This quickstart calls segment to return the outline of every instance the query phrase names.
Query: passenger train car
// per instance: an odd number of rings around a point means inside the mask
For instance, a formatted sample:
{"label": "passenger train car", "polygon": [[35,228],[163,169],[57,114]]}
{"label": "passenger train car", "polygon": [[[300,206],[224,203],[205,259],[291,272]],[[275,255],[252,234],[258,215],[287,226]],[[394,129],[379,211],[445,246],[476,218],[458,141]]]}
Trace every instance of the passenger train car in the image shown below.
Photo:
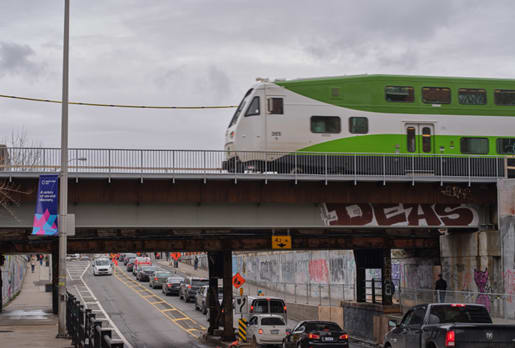
{"label": "passenger train car", "polygon": [[[386,166],[395,171],[405,170],[411,157],[426,158],[421,164],[420,170],[437,172],[443,170],[441,166],[431,162],[430,158],[463,159],[463,155],[475,155],[484,158],[490,155],[515,155],[515,80],[501,79],[412,76],[384,75],[357,75],[351,76],[290,80],[269,82],[264,79],[248,90],[231,119],[226,135],[224,168],[230,171],[253,170],[257,171],[302,172],[315,171],[320,167],[328,168],[332,172],[345,172],[354,168],[350,154],[360,154],[358,158],[391,155]],[[371,171],[375,164],[371,161]]]}

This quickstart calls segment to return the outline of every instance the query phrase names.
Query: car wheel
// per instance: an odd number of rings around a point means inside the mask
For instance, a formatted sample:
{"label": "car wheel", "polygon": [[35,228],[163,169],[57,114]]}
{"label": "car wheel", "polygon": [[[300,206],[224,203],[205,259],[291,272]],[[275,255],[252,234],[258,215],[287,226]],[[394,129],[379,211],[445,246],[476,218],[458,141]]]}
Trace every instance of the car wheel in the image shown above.
{"label": "car wheel", "polygon": [[286,343],[286,341],[283,341],[282,344],[282,348],[287,348]]}
{"label": "car wheel", "polygon": [[207,314],[207,307],[205,306],[203,306],[202,312],[203,314]]}

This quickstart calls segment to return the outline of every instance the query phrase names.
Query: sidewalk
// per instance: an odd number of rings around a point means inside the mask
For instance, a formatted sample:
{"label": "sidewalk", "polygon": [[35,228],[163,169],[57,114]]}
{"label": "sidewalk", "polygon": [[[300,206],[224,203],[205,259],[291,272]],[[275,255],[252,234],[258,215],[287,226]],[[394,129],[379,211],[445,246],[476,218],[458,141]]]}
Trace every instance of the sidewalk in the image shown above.
{"label": "sidewalk", "polygon": [[[183,262],[179,262],[177,270],[183,273],[193,277],[204,278],[208,278],[208,272],[209,271],[200,269],[195,270],[193,266],[190,265]],[[157,263],[170,268],[175,269],[173,266],[174,262],[172,258],[170,261],[166,261],[166,259],[158,259],[160,260],[155,260]]]}
{"label": "sidewalk", "polygon": [[52,292],[46,293],[44,283],[49,282],[49,268],[45,266],[40,266],[38,262],[34,274],[30,270],[30,265],[27,272],[21,292],[10,304],[5,307],[4,312],[0,313],[0,347],[28,347],[32,348],[39,347],[54,347],[58,348],[71,347],[71,341],[64,339],[57,339],[57,316],[52,314],[51,301]]}

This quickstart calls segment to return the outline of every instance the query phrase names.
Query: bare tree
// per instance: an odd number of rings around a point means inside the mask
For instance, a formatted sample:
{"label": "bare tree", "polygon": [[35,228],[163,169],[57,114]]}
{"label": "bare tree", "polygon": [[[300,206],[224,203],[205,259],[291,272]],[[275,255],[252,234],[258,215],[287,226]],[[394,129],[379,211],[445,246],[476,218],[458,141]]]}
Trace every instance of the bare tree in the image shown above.
{"label": "bare tree", "polygon": [[[27,171],[33,169],[37,165],[41,158],[41,145],[27,140],[27,131],[22,127],[19,131],[12,131],[10,137],[4,138],[4,145],[0,145],[0,171]],[[13,210],[14,205],[19,207],[21,195],[27,195],[32,192],[22,190],[20,186],[8,180],[0,180],[0,208],[4,209],[15,219],[19,221]]]}

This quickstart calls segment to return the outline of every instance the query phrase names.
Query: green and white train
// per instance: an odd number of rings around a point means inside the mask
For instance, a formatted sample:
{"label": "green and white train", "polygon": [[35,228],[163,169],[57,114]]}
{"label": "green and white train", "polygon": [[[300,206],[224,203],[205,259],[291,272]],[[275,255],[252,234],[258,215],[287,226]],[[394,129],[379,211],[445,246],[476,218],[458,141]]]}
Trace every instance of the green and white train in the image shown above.
{"label": "green and white train", "polygon": [[[465,155],[515,155],[515,80],[502,79],[381,75],[358,75],[350,76],[291,80],[270,82],[262,80],[248,90],[232,118],[226,133],[225,151],[227,156],[223,166],[230,171],[251,170],[261,171],[274,170],[285,172],[311,172],[322,165],[319,153],[325,153],[324,166],[335,172],[344,172],[352,166],[348,154],[359,154],[363,156],[393,155],[397,158],[419,157],[430,158],[461,158]],[[439,171],[434,165],[427,162],[423,169]]]}

